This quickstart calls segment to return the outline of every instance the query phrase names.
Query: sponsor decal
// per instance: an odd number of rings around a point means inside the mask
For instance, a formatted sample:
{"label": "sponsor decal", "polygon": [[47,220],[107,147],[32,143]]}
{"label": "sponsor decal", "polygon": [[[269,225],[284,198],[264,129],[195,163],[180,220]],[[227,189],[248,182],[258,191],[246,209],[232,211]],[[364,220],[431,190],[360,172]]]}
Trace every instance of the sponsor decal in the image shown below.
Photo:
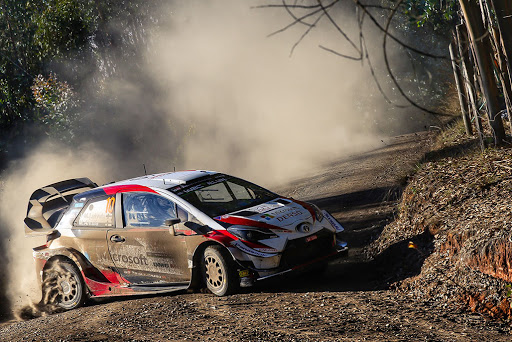
{"label": "sponsor decal", "polygon": [[201,189],[208,186],[223,182],[228,180],[228,178],[224,175],[218,175],[213,177],[215,177],[215,178],[208,181],[207,182],[194,185],[193,184],[187,185],[183,185],[180,187],[174,187],[170,189],[173,192],[177,195],[180,196],[187,193]]}
{"label": "sponsor decal", "polygon": [[114,262],[121,262],[130,264],[143,265],[148,265],[147,259],[144,255],[136,256],[129,256],[122,254],[112,254],[112,258]]}
{"label": "sponsor decal", "polygon": [[324,216],[329,222],[334,229],[335,227],[336,232],[340,232],[344,231],[344,229],[341,225],[341,224],[337,222],[337,220],[332,217],[328,212],[324,210],[322,212]]}
{"label": "sponsor decal", "polygon": [[274,218],[276,216],[274,216],[267,214],[263,214],[265,215],[261,215],[261,218],[263,218],[267,220],[270,220]]}
{"label": "sponsor decal", "polygon": [[273,248],[254,248],[257,250],[261,252],[272,253],[276,253],[279,251]]}
{"label": "sponsor decal", "polygon": [[261,214],[271,210],[276,209],[277,205],[275,204],[263,204],[247,209],[249,211],[253,211]]}
{"label": "sponsor decal", "polygon": [[237,248],[247,254],[259,257],[271,257],[277,255],[258,251],[251,248],[246,245],[239,240],[237,240],[232,242],[231,241],[231,245]]}
{"label": "sponsor decal", "polygon": [[292,207],[287,207],[273,211],[272,212],[273,215],[276,216],[290,211],[297,210],[296,208]]}
{"label": "sponsor decal", "polygon": [[290,218],[297,216],[302,215],[302,212],[300,211],[296,211],[289,213],[276,218],[279,222],[282,222]]}
{"label": "sponsor decal", "polygon": [[240,278],[247,277],[250,275],[250,271],[246,269],[247,270],[240,270],[239,272],[239,276]]}
{"label": "sponsor decal", "polygon": [[310,242],[316,240],[318,238],[317,235],[314,235],[310,236],[306,238],[306,242]]}

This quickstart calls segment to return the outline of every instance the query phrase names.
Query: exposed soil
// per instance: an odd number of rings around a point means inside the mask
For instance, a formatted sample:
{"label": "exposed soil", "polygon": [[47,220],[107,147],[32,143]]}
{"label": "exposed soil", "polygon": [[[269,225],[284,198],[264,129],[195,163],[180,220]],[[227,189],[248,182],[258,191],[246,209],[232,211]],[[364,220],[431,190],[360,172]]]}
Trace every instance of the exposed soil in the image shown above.
{"label": "exposed soil", "polygon": [[[436,149],[426,156],[425,161],[405,189],[399,208],[399,218],[385,228],[379,238],[367,250],[381,258],[385,255],[408,260],[400,264],[401,270],[392,272],[401,281],[395,284],[399,290],[414,294],[423,300],[438,305],[445,305],[449,302],[464,303],[473,311],[480,312],[495,318],[512,318],[512,221],[512,149],[508,147],[486,149],[483,153],[479,149],[477,140],[466,136],[461,124],[443,133]],[[409,241],[413,242],[408,250]]]}
{"label": "exposed soil", "polygon": [[[332,262],[324,275],[302,274],[261,283],[239,294],[221,298],[205,293],[185,293],[124,299],[98,300],[80,309],[19,322],[9,322],[0,327],[0,340],[13,341],[99,341],[115,340],[138,341],[212,340],[259,341],[466,341],[511,341],[510,324],[468,311],[465,307],[449,303],[444,306],[418,298],[414,292],[388,289],[390,284],[409,274],[399,272],[401,260],[386,257],[385,253],[372,262],[366,260],[366,250],[395,216],[405,177],[429,149],[433,135],[426,132],[396,137],[383,142],[381,148],[331,164],[305,178],[296,181],[276,191],[303,200],[311,200],[334,215],[346,228],[345,237],[351,247],[349,257]],[[410,252],[405,241],[405,246],[398,247]],[[443,278],[436,278],[435,282],[443,282]]]}

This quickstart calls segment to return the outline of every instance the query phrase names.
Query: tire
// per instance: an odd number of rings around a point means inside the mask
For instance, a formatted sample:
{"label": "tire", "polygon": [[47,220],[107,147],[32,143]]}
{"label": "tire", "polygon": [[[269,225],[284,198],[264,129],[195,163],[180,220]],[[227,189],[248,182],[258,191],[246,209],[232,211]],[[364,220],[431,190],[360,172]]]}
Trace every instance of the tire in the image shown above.
{"label": "tire", "polygon": [[220,246],[208,246],[203,253],[202,268],[204,281],[209,291],[218,296],[223,296],[235,293],[238,291],[240,284],[240,280],[238,276],[236,265],[227,250]]}
{"label": "tire", "polygon": [[76,266],[71,261],[54,260],[48,268],[44,270],[42,290],[43,295],[42,302],[44,305],[51,306],[65,310],[71,310],[84,305],[88,298],[84,281],[80,272]]}

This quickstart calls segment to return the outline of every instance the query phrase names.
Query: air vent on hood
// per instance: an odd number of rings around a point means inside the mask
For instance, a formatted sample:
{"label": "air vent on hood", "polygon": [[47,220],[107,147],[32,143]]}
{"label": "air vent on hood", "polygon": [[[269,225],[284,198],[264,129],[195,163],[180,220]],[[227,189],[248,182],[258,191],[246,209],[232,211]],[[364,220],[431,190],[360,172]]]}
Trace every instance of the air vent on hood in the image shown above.
{"label": "air vent on hood", "polygon": [[286,205],[291,203],[291,201],[283,199],[278,199],[276,200],[275,201],[275,202]]}

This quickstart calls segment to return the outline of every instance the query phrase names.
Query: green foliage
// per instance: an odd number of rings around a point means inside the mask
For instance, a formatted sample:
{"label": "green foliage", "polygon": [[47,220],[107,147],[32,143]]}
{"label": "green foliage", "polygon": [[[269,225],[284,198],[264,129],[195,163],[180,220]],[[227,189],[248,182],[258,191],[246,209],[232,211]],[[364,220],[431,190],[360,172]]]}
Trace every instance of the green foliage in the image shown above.
{"label": "green foliage", "polygon": [[42,59],[50,57],[58,57],[70,52],[82,49],[86,44],[94,29],[95,16],[92,2],[80,0],[50,0],[45,2],[45,6],[40,8],[32,17],[32,21],[35,25],[34,40],[34,44],[39,48],[38,52]]}
{"label": "green foliage", "polygon": [[[102,76],[107,77],[114,72],[117,60],[131,58],[136,50],[132,47],[144,38],[147,20],[152,20],[152,8],[162,1],[127,0],[2,0],[0,6],[0,145],[22,133],[27,123],[40,128],[47,134],[61,136],[73,126],[73,122],[78,116],[80,98],[91,95],[84,92],[84,85],[92,75],[86,72],[75,72],[86,66],[90,66],[93,71],[98,71],[100,64]],[[65,70],[73,70],[67,78],[68,83],[56,79],[60,63],[68,63]],[[81,89],[79,93],[72,92],[72,88]],[[61,75],[59,79],[67,79]]]}
{"label": "green foliage", "polygon": [[449,23],[457,16],[458,4],[458,0],[405,0],[403,3],[405,7],[404,13],[409,17],[409,22],[416,25],[419,27],[425,25],[426,23],[430,23],[435,27],[441,27]]}
{"label": "green foliage", "polygon": [[31,89],[36,103],[36,107],[41,110],[38,118],[41,122],[49,127],[49,131],[57,133],[62,137],[72,138],[74,131],[74,126],[76,119],[76,115],[73,110],[77,107],[76,95],[67,82],[58,81],[54,74],[50,74],[50,76],[46,78],[39,74],[35,79]]}
{"label": "green foliage", "polygon": [[511,298],[512,296],[512,286],[511,284],[507,284],[505,287],[506,295],[507,298]]}

